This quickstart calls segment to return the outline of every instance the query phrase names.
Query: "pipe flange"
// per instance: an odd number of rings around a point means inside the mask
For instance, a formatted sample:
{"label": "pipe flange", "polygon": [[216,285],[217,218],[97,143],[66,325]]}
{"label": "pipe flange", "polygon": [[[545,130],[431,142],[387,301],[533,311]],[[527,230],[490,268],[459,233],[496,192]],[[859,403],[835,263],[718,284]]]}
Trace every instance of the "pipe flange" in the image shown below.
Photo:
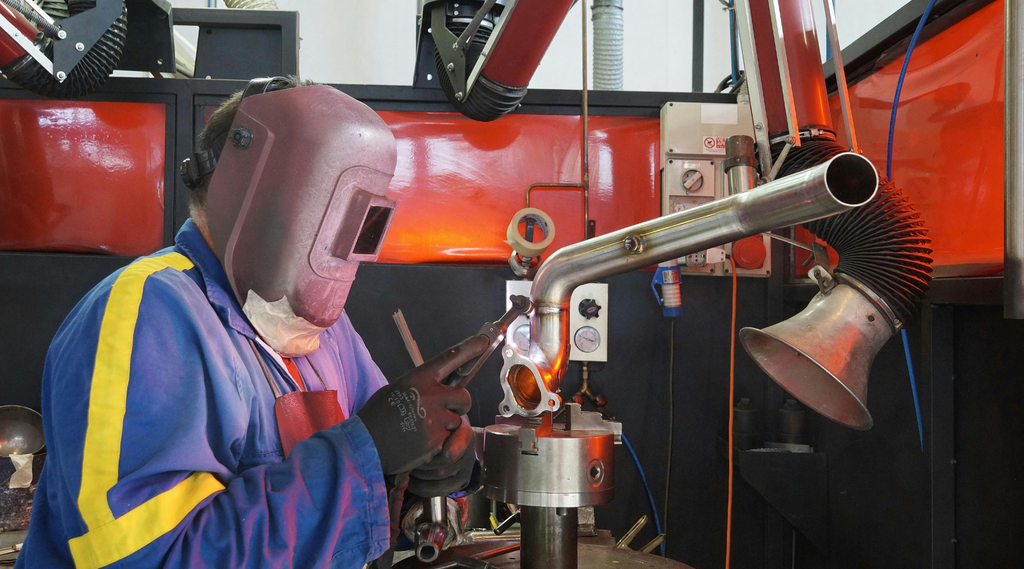
{"label": "pipe flange", "polygon": [[527,417],[536,417],[545,412],[556,412],[561,408],[562,400],[558,394],[549,390],[543,379],[542,373],[535,362],[523,355],[514,344],[505,345],[502,353],[504,364],[500,374],[500,383],[505,396],[499,407],[499,414],[505,417],[516,415]]}
{"label": "pipe flange", "polygon": [[836,282],[849,286],[857,291],[865,297],[883,316],[892,328],[894,333],[899,332],[905,325],[895,314],[886,301],[868,287],[855,278],[845,273],[837,271],[832,275]]}

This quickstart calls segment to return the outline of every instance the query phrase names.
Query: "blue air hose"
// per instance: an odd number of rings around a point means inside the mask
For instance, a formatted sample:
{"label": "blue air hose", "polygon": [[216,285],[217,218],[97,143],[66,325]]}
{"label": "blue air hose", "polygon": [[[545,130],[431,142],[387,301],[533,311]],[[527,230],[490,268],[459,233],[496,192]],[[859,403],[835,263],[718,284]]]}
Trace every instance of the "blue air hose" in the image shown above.
{"label": "blue air hose", "polygon": [[[660,520],[653,496],[649,486],[643,469],[637,455],[628,440],[624,432],[621,436],[622,442],[629,452],[633,459],[638,470],[651,507],[657,535],[661,535],[662,532],[661,527]],[[660,547],[660,552],[664,557],[664,541]]]}
{"label": "blue air hose", "polygon": [[[935,0],[930,0],[915,30],[907,50],[898,79],[892,106],[888,136],[888,140],[886,160],[886,177],[892,180],[892,164],[894,133],[900,96],[910,60],[920,34],[935,4]],[[901,333],[911,386],[917,421],[921,450],[924,451],[923,430],[923,424],[915,376],[906,329],[904,328]]]}

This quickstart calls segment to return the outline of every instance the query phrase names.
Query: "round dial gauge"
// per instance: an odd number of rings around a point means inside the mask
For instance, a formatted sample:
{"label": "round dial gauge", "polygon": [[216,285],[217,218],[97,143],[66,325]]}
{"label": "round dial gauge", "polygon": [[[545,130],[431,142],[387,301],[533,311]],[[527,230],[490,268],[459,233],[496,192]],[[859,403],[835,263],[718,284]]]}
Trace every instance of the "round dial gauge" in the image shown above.
{"label": "round dial gauge", "polygon": [[513,336],[513,341],[519,350],[525,352],[529,350],[530,342],[530,324],[522,324],[515,329]]}
{"label": "round dial gauge", "polygon": [[593,327],[589,326],[585,326],[578,329],[574,337],[574,343],[579,350],[585,353],[591,353],[597,350],[600,345],[601,341],[600,333]]}

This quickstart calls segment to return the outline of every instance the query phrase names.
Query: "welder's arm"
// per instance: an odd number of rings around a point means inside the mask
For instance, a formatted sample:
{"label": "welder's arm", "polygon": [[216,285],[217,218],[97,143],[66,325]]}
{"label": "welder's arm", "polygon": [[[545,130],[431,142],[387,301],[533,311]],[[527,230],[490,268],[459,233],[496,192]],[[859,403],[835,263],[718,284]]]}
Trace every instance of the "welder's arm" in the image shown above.
{"label": "welder's arm", "polygon": [[[231,567],[359,567],[380,555],[391,545],[386,488],[375,443],[358,415],[298,443],[283,464],[246,467],[243,461],[262,460],[249,449],[248,424],[264,411],[251,391],[255,385],[209,306],[198,307],[185,294],[157,283],[147,283],[134,327],[123,327],[135,334],[90,344],[77,335],[48,360],[49,392],[55,394],[49,413],[62,419],[50,446],[53,476],[59,476],[51,494],[59,493],[64,522],[35,530],[61,532],[57,542],[65,540],[68,565],[83,569],[106,567],[142,568]],[[108,352],[130,356],[130,368],[102,367]],[[104,326],[120,315],[108,310],[82,326],[98,330],[101,317]],[[123,397],[120,413],[109,410],[118,397]],[[104,383],[89,396],[90,382]]]}

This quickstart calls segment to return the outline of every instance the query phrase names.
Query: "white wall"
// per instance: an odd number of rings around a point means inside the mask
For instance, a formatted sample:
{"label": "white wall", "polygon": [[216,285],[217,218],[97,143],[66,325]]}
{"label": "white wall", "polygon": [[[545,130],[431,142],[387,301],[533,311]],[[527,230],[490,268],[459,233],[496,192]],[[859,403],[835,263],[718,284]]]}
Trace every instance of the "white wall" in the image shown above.
{"label": "white wall", "polygon": [[[277,0],[280,9],[300,11],[300,71],[303,76],[321,82],[360,84],[408,85],[412,82],[415,54],[417,0]],[[693,1],[705,2],[704,90],[711,91],[729,72],[728,15],[718,0],[624,0],[624,86],[626,90],[651,91],[690,91],[692,70],[692,25]],[[581,83],[581,9],[578,3],[571,10],[531,82],[533,88],[578,89]],[[835,0],[842,44],[846,46],[904,4],[904,0]],[[175,6],[206,7],[208,0],[171,0]],[[819,28],[823,29],[820,0],[811,0],[816,8]],[[824,46],[824,32],[819,38]]]}

